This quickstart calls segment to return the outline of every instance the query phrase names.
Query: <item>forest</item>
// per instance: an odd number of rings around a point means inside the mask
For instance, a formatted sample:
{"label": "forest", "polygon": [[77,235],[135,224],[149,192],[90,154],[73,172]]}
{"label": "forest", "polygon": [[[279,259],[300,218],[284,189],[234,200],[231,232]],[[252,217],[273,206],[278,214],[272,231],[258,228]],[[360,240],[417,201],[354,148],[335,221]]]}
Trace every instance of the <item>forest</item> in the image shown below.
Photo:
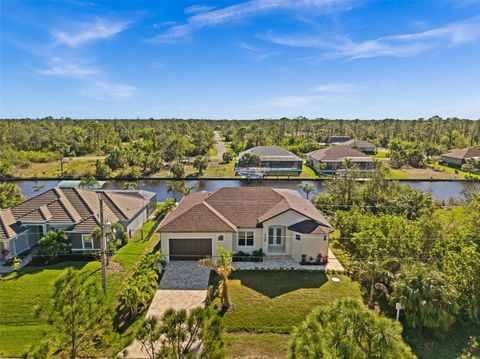
{"label": "forest", "polygon": [[171,119],[127,120],[82,120],[45,118],[41,119],[0,119],[0,176],[29,178],[33,176],[75,178],[92,174],[99,178],[133,178],[153,176],[184,177],[196,169],[197,175],[202,175],[208,164],[217,153],[214,131],[218,131],[227,146],[227,154],[210,169],[220,176],[233,176],[231,167],[225,166],[240,152],[255,146],[268,145],[278,145],[301,156],[323,146],[329,136],[344,135],[368,141],[379,147],[388,150],[392,167],[399,168],[404,165],[419,168],[435,162],[435,157],[453,148],[462,148],[480,144],[480,122],[455,118],[443,119],[436,116],[429,119],[407,120],[337,120],[297,118],[293,119],[282,118],[275,120],[188,120]]}

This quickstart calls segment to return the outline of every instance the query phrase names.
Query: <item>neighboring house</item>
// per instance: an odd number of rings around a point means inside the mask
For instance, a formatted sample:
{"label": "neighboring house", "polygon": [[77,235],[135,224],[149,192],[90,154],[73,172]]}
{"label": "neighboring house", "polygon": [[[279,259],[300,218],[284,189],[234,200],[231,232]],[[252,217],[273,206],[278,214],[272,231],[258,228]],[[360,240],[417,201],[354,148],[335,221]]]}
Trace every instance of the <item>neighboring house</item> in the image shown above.
{"label": "neighboring house", "polygon": [[342,143],[339,145],[347,146],[358,150],[366,154],[375,154],[376,152],[376,146],[367,141],[361,140],[352,139],[350,140]]}
{"label": "neighboring house", "polygon": [[442,162],[450,166],[455,167],[460,167],[465,163],[467,159],[472,158],[477,159],[475,160],[480,160],[480,148],[476,147],[470,147],[462,149],[454,149],[450,150],[446,153],[441,155],[442,159]]}
{"label": "neighboring house", "polygon": [[346,159],[350,159],[354,163],[362,170],[368,170],[372,169],[373,163],[373,159],[369,156],[350,147],[341,145],[320,149],[307,154],[307,163],[317,171],[320,163],[325,163],[325,168],[320,172],[329,173],[335,173],[342,168],[343,163]]}
{"label": "neighboring house", "polygon": [[[243,171],[254,171],[258,169],[265,175],[299,175],[302,171],[302,159],[293,153],[277,146],[258,146],[242,152],[238,156],[239,161],[236,167],[236,172],[239,173]],[[258,156],[261,162],[260,168],[252,168],[242,162],[242,158],[246,153]]]}
{"label": "neighboring house", "polygon": [[34,246],[44,234],[53,229],[64,229],[71,240],[72,251],[93,251],[100,250],[100,242],[92,240],[91,233],[99,226],[100,196],[103,200],[105,222],[120,223],[126,232],[131,235],[145,223],[148,218],[156,210],[156,193],[139,190],[91,190],[76,188],[62,188],[56,187],[31,198],[14,207],[0,211],[0,252],[3,252],[3,257],[15,256]]}
{"label": "neighboring house", "polygon": [[348,141],[352,140],[352,138],[348,136],[332,136],[327,138],[327,143],[333,145],[338,144],[342,144]]}
{"label": "neighboring house", "polygon": [[193,260],[211,255],[217,256],[216,246],[221,245],[226,251],[251,253],[261,249],[266,256],[289,256],[300,262],[302,255],[313,258],[328,257],[328,236],[334,229],[311,202],[303,198],[295,190],[277,189],[263,187],[225,188],[211,192],[203,191],[184,197],[175,210],[169,213],[159,227],[162,251],[170,260]]}

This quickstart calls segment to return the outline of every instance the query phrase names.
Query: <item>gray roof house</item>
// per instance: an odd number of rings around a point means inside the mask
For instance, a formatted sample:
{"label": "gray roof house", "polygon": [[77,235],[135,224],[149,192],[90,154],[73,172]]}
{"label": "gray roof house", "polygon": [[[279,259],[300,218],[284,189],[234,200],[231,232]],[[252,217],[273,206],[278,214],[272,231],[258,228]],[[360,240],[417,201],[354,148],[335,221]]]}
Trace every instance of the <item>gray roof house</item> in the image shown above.
{"label": "gray roof house", "polygon": [[300,261],[303,255],[314,258],[328,257],[328,236],[334,230],[330,224],[311,202],[301,197],[297,191],[284,189],[276,189],[268,187],[249,187],[231,188],[225,187],[211,192],[203,191],[188,195],[182,199],[176,209],[168,214],[159,227],[162,251],[169,260],[195,260],[209,255],[217,256],[217,246],[222,246],[226,251],[250,253],[261,250],[267,256],[288,256]]}
{"label": "gray roof house", "polygon": [[[298,176],[302,171],[302,159],[293,153],[278,146],[259,146],[247,150],[240,153],[238,157],[238,162],[236,168],[236,172],[241,175],[251,173],[260,173],[265,176],[281,176],[291,176],[289,175]],[[242,160],[246,154],[257,155],[260,159],[260,166],[253,167],[247,164]]]}
{"label": "gray roof house", "polygon": [[480,160],[480,148],[476,147],[470,147],[462,149],[454,149],[450,150],[446,153],[441,155],[442,159],[442,162],[448,165],[455,167],[460,167],[465,163],[467,159],[472,158]]}
{"label": "gray roof house", "polygon": [[376,152],[376,146],[371,143],[367,141],[354,139],[350,140],[339,144],[343,146],[347,146],[358,150],[364,153],[369,154],[375,154]]}
{"label": "gray roof house", "polygon": [[131,235],[145,223],[148,218],[156,209],[156,193],[140,190],[92,190],[76,188],[63,188],[55,187],[27,200],[16,206],[8,209],[0,210],[0,253],[5,257],[15,256],[34,246],[42,236],[52,229],[64,229],[72,241],[72,251],[94,251],[100,249],[100,244],[92,240],[90,235],[100,224],[99,215],[101,198],[104,204],[104,220],[113,224],[120,223],[127,232]]}
{"label": "gray roof house", "polygon": [[373,159],[369,156],[350,147],[339,145],[316,150],[307,154],[307,163],[317,171],[320,163],[325,164],[325,168],[320,172],[325,173],[337,173],[337,171],[341,169],[343,163],[347,158],[357,165],[362,170],[368,170],[372,169]]}
{"label": "gray roof house", "polygon": [[344,143],[351,140],[352,138],[349,136],[329,136],[326,143],[334,145],[335,144],[339,144]]}

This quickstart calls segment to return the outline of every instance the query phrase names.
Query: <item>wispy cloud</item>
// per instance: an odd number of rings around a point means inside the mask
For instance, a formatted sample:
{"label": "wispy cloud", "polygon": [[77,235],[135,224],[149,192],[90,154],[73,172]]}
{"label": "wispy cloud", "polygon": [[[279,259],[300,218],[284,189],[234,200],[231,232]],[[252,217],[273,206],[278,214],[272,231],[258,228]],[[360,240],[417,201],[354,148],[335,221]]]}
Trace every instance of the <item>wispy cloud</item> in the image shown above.
{"label": "wispy cloud", "polygon": [[198,13],[205,12],[212,10],[216,7],[212,6],[202,5],[194,5],[186,8],[185,7],[184,13],[189,14],[194,14]]}
{"label": "wispy cloud", "polygon": [[317,48],[325,50],[325,58],[338,58],[343,57],[351,59],[369,58],[380,56],[391,56],[402,57],[413,56],[435,48],[446,47],[467,43],[480,41],[480,15],[463,21],[449,24],[442,27],[435,28],[422,32],[388,36],[384,36],[369,40],[356,42],[345,36],[335,36],[327,38],[324,36],[310,37],[306,36],[277,36],[270,33],[262,36],[263,39],[279,45],[298,47]]}
{"label": "wispy cloud", "polygon": [[272,51],[266,50],[262,48],[240,41],[238,44],[239,47],[246,51],[249,55],[250,56],[256,60],[263,60],[270,57],[280,54],[280,52],[276,51]]}
{"label": "wispy cloud", "polygon": [[136,93],[136,87],[127,84],[113,83],[105,81],[95,81],[89,86],[85,88],[81,91],[81,95],[97,99],[112,98],[119,99],[123,99],[131,97]]}
{"label": "wispy cloud", "polygon": [[362,87],[358,85],[350,83],[331,83],[329,84],[325,84],[319,85],[312,89],[316,92],[329,93],[343,93],[361,91]]}
{"label": "wispy cloud", "polygon": [[69,63],[62,59],[57,57],[54,57],[49,62],[49,67],[41,70],[37,70],[37,73],[44,75],[51,76],[58,76],[79,78],[83,78],[89,76],[98,74],[100,72],[96,68],[83,66],[73,63]]}
{"label": "wispy cloud", "polygon": [[92,22],[82,23],[77,25],[77,30],[69,31],[56,30],[52,31],[52,35],[54,38],[56,44],[69,46],[70,47],[74,47],[100,39],[109,39],[123,31],[129,26],[129,22],[108,20],[104,18],[97,18]]}
{"label": "wispy cloud", "polygon": [[160,43],[179,41],[189,37],[191,33],[205,27],[214,26],[240,20],[252,16],[280,10],[294,10],[306,8],[330,8],[333,6],[343,6],[350,2],[347,0],[252,0],[219,9],[198,13],[191,16],[185,23],[171,27],[151,40]]}

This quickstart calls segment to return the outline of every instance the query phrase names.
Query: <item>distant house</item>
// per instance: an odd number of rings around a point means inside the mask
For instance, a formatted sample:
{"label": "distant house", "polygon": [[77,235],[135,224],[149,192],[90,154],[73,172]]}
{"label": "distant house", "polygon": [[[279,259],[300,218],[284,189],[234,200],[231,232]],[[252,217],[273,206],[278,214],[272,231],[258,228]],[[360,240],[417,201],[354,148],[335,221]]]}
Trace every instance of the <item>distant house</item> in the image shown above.
{"label": "distant house", "polygon": [[462,149],[453,149],[444,154],[441,154],[442,162],[450,166],[455,167],[460,167],[465,163],[467,159],[472,158],[480,160],[480,148],[476,147],[470,147]]}
{"label": "distant house", "polygon": [[307,163],[317,170],[319,163],[323,163],[327,166],[321,171],[327,173],[335,173],[341,168],[343,163],[346,159],[350,159],[354,163],[362,170],[368,170],[372,169],[373,159],[369,156],[365,154],[347,146],[334,146],[325,148],[314,151],[307,154]]}
{"label": "distant house", "polygon": [[0,210],[0,253],[5,257],[15,256],[34,246],[44,234],[53,229],[64,229],[71,240],[72,251],[100,251],[100,242],[91,238],[92,232],[100,226],[99,214],[100,210],[100,198],[104,199],[104,220],[113,224],[120,223],[127,232],[131,235],[143,225],[156,209],[156,193],[139,190],[91,190],[75,188],[63,188],[55,187],[32,198],[12,208]]}
{"label": "distant house", "polygon": [[376,152],[376,146],[367,141],[361,140],[352,139],[350,140],[342,143],[339,145],[347,146],[358,150],[364,153],[369,154],[375,154]]}
{"label": "distant house", "polygon": [[328,255],[328,236],[334,229],[311,202],[301,197],[297,191],[264,187],[254,187],[232,188],[225,187],[212,192],[202,191],[184,197],[176,209],[168,214],[159,227],[162,251],[169,260],[196,260],[203,257],[218,255],[216,248],[221,245],[226,251],[250,253],[261,250],[265,256],[287,256],[299,261],[303,257],[316,259],[321,257],[325,260]]}
{"label": "distant house", "polygon": [[[240,173],[244,171],[254,171],[258,169],[265,175],[299,175],[302,171],[302,159],[293,153],[277,146],[258,146],[242,152],[238,155],[238,163],[236,167],[236,172]],[[250,165],[245,163],[242,159],[246,154],[257,155],[260,159],[260,166],[252,166],[260,168],[254,168]]]}
{"label": "distant house", "polygon": [[328,137],[327,142],[329,144],[333,144],[331,145],[337,144],[341,144],[346,142],[352,140],[352,138],[348,136],[330,136],[332,137]]}

